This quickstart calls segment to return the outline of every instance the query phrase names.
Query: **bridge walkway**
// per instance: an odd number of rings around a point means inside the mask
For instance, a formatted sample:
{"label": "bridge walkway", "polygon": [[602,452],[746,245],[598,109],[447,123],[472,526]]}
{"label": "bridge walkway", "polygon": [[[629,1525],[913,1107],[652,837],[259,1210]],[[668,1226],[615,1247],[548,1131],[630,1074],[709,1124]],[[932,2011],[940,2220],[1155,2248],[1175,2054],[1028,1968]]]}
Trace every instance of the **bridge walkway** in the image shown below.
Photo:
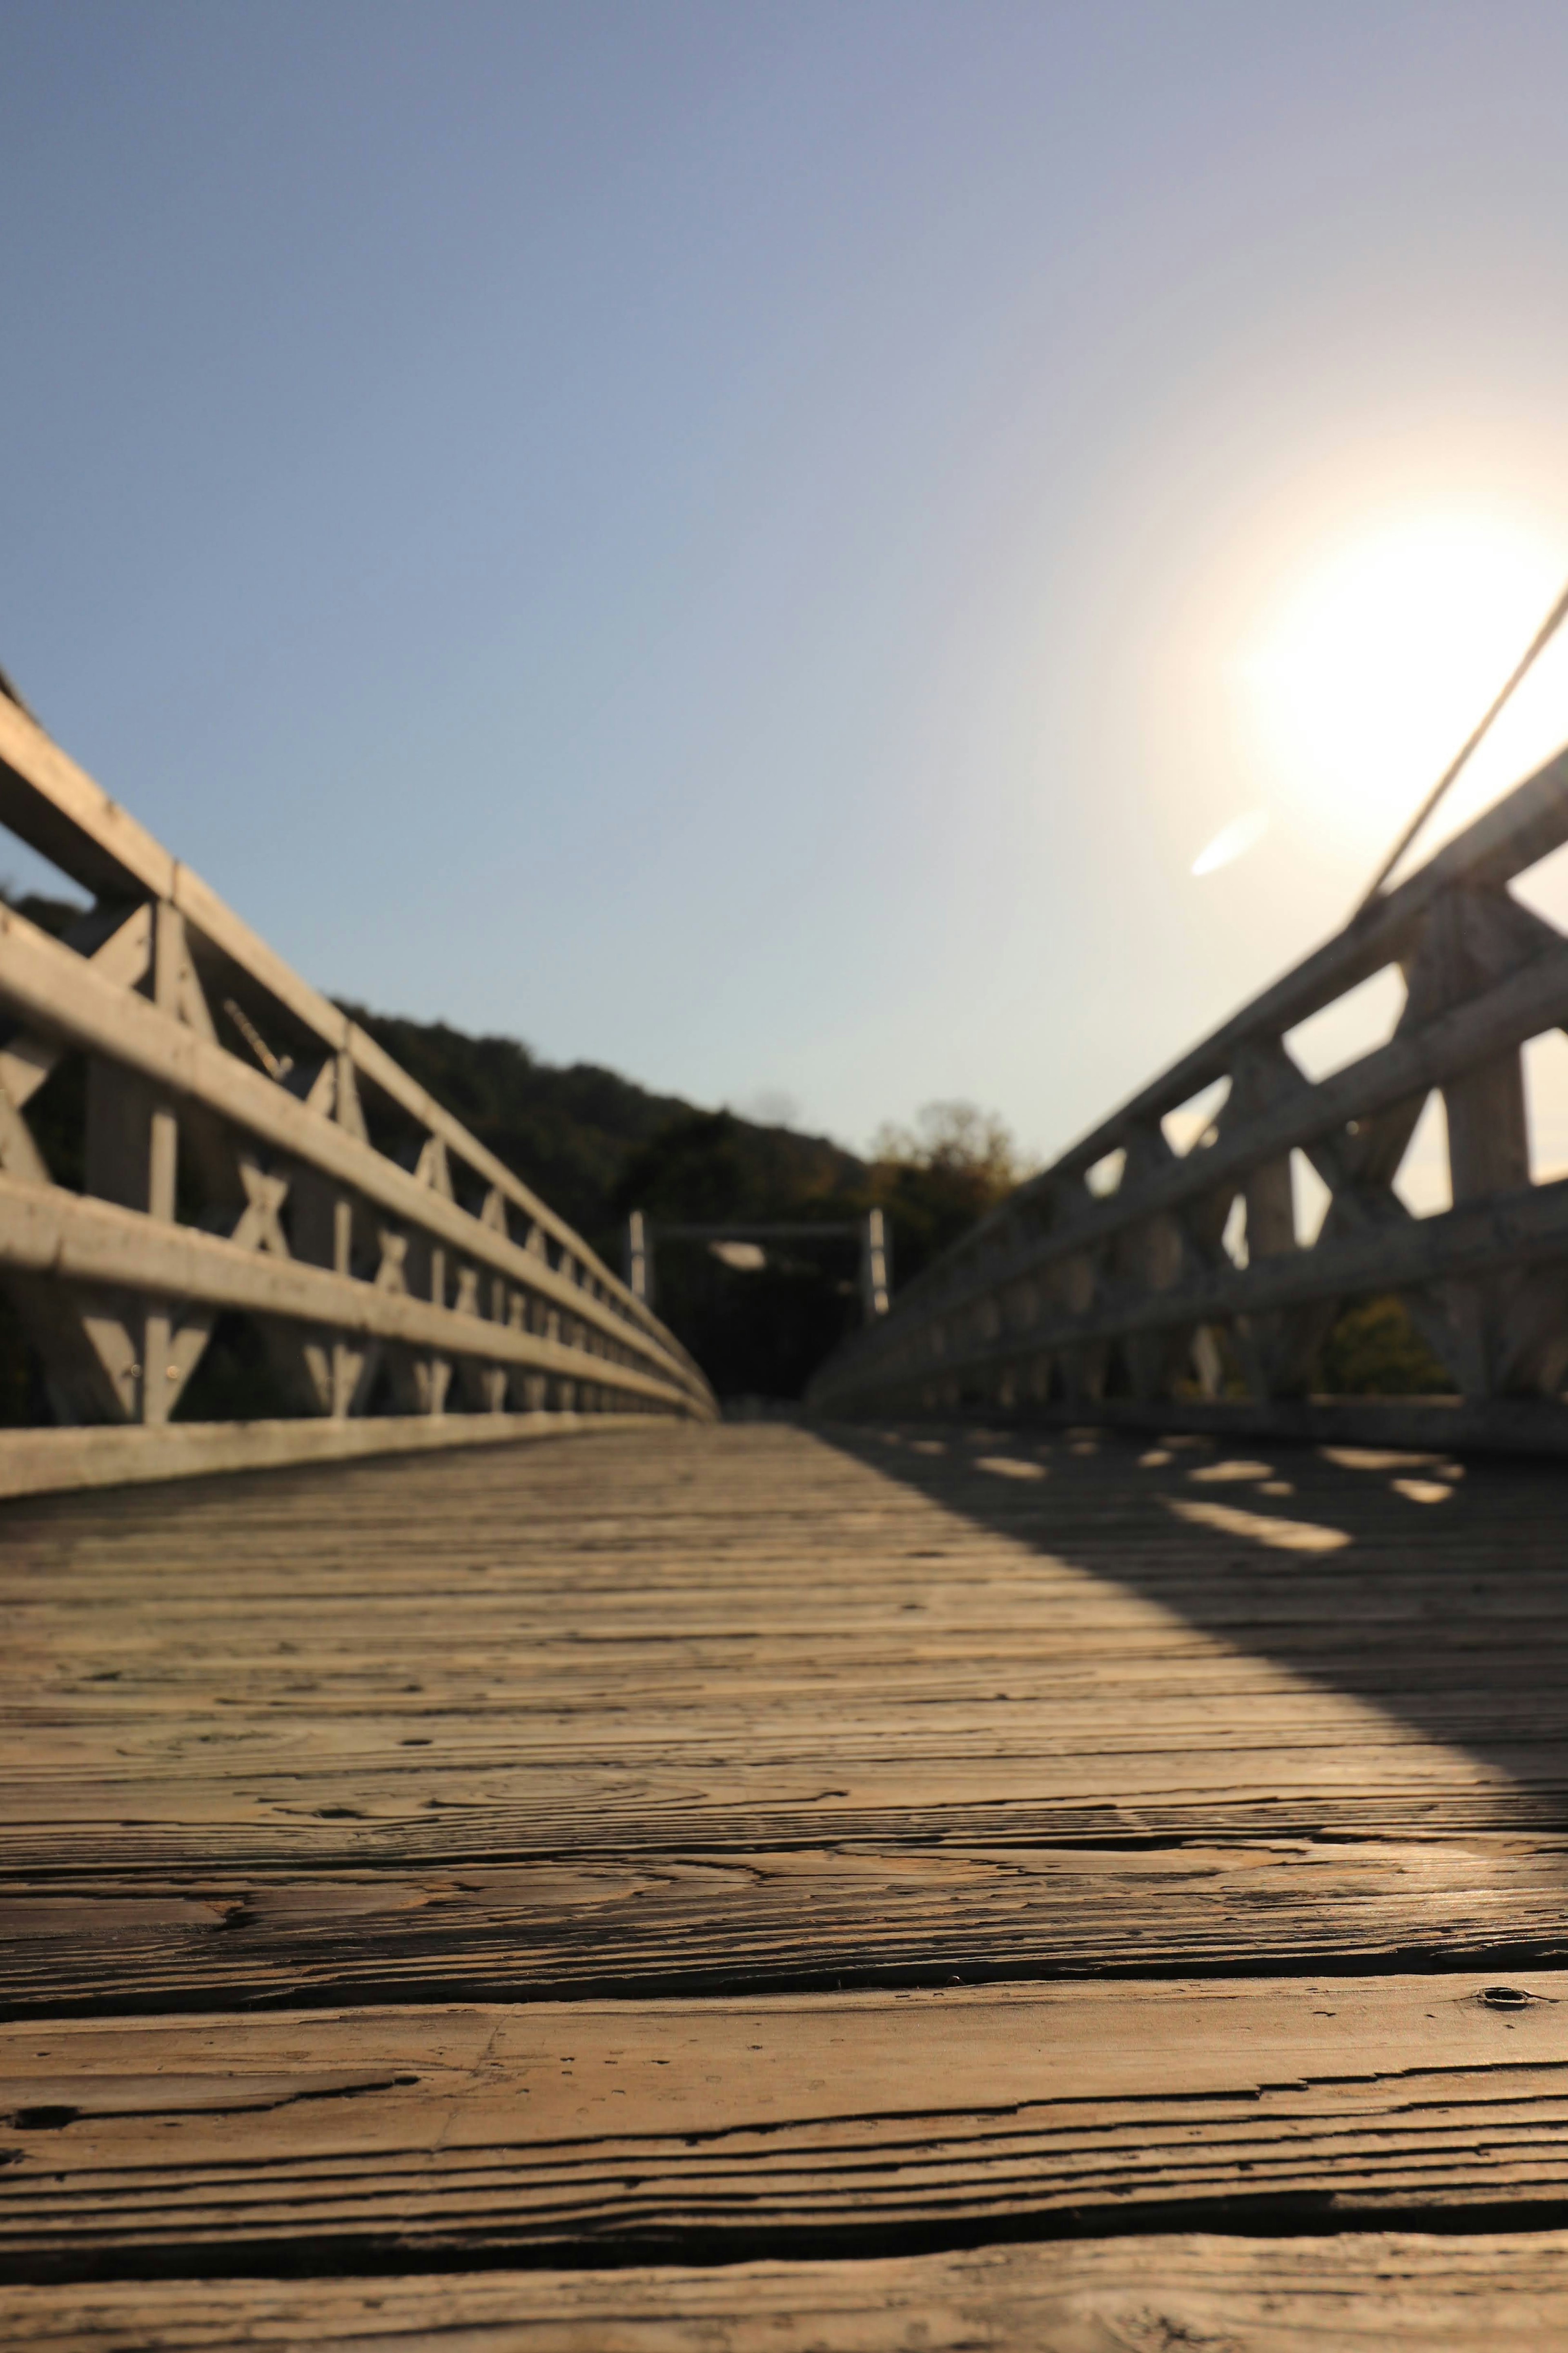
{"label": "bridge walkway", "polygon": [[1,1782],[0,2306],[15,2341],[54,2348],[295,2343],[564,2348],[1230,2347],[1534,2345],[1568,2333],[1568,1611],[1561,1471],[1333,1450],[1251,1454],[1106,1434],[649,1426],[613,1435],[9,1504],[0,1514],[6,1770]]}

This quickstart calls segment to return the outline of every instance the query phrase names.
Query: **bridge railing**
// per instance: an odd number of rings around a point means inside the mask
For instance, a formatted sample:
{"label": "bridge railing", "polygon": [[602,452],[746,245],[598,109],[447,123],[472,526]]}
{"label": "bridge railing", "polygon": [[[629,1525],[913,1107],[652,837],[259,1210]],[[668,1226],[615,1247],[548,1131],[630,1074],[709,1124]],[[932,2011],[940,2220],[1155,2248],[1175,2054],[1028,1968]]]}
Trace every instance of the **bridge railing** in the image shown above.
{"label": "bridge railing", "polygon": [[[1395,1292],[1465,1403],[1456,1409],[1383,1407],[1359,1417],[1370,1428],[1568,1448],[1568,1180],[1532,1183],[1522,1048],[1568,1020],[1568,937],[1521,902],[1508,886],[1568,840],[1568,752],[1561,754],[1009,1198],[900,1293],[889,1315],[849,1342],[817,1377],[809,1402],[821,1416],[995,1413],[1301,1430],[1347,1426],[1356,1409],[1313,1407],[1305,1396],[1322,1344],[1347,1302]],[[1288,1034],[1391,966],[1404,976],[1404,1009],[1387,1042],[1313,1081],[1290,1051]],[[1417,1217],[1394,1186],[1433,1091],[1445,1103],[1450,1209]],[[1315,1238],[1306,1232],[1291,1162],[1299,1155],[1316,1171],[1329,1199]],[[1200,1133],[1178,1150],[1183,1110]]]}
{"label": "bridge railing", "polygon": [[[75,765],[14,701],[0,693],[0,823],[78,884],[91,902],[61,938],[7,904],[0,914],[0,1280],[39,1363],[56,1428],[0,1435],[0,1493],[176,1470],[475,1440],[652,1413],[711,1418],[708,1383],[675,1338],[562,1219],[337,1007],[310,986]],[[294,1412],[235,1427],[176,1418],[220,1316],[248,1318]],[[27,1115],[48,1087],[70,1090],[79,1189],[49,1166],[38,1135],[61,1123]]]}

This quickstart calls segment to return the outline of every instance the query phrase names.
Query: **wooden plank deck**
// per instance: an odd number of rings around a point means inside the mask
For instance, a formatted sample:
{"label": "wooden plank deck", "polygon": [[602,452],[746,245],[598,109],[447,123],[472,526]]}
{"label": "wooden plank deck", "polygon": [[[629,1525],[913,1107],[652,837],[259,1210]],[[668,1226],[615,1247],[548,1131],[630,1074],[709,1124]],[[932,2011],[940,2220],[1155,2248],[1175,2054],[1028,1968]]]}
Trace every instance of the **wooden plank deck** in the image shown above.
{"label": "wooden plank deck", "polygon": [[584,1439],[0,1506],[6,1771],[0,1788],[0,2300],[11,2342],[85,2347],[419,2340],[536,2347],[1124,2347],[1534,2344],[1568,2335],[1568,1620],[1562,1469],[1306,1450],[1264,1454],[1102,1434],[647,1428]]}

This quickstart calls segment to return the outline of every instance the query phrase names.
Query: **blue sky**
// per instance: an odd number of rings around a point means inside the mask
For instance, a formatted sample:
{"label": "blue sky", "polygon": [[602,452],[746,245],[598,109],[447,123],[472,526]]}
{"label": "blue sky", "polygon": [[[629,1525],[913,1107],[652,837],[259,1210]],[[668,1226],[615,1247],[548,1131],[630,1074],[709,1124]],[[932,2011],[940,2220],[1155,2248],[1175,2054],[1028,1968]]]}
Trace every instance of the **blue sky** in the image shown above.
{"label": "blue sky", "polygon": [[[1560,135],[1568,15],[1511,5],[166,5],[10,0],[0,116],[5,444],[0,659],[63,744],[322,987],[382,1008],[521,1036],[552,1060],[593,1059],[705,1103],[777,1104],[854,1144],[940,1096],[994,1106],[1034,1147],[1058,1147],[1337,920],[1568,570],[1568,152]],[[1190,865],[1219,828],[1258,807],[1270,825],[1247,858],[1197,881]],[[1567,677],[1495,767],[1568,734]]]}

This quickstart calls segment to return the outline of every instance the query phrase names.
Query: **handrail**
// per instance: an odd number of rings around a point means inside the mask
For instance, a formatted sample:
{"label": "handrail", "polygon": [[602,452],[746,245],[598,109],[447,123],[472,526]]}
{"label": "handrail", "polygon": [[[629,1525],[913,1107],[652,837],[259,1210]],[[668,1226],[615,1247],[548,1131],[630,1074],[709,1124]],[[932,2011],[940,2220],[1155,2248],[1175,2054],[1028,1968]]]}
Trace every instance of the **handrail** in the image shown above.
{"label": "handrail", "polygon": [[[707,1383],[684,1347],[572,1229],[340,1008],[309,985],[62,752],[16,702],[0,693],[0,822],[90,893],[96,902],[63,942],[0,905],[0,1006],[15,1026],[0,1040],[0,1276],[37,1355],[57,1420],[166,1428],[223,1312],[248,1314],[302,1417],[340,1421],[384,1413],[388,1434],[439,1420],[456,1443],[513,1415],[529,1425],[654,1410],[707,1419],[717,1411]],[[88,1060],[84,1193],[56,1184],[25,1112],[67,1055]],[[267,1035],[288,1050],[263,1069],[240,1046]],[[398,1158],[374,1141],[369,1122],[392,1121]],[[273,1422],[265,1459],[287,1459]],[[225,1043],[218,1018],[227,1006],[237,1047]]]}
{"label": "handrail", "polygon": [[[1531,1186],[1521,1046],[1568,1020],[1568,937],[1520,903],[1506,886],[1568,840],[1568,753],[1565,749],[1061,1155],[905,1287],[886,1320],[849,1340],[816,1377],[808,1402],[820,1414],[1063,1409],[1091,1414],[1117,1392],[1147,1404],[1243,1387],[1255,1402],[1301,1395],[1320,1346],[1347,1297],[1399,1290],[1420,1332],[1467,1398],[1556,1396],[1568,1371],[1568,1221],[1559,1187]],[[1389,1041],[1315,1083],[1290,1056],[1286,1035],[1390,965],[1403,970],[1406,1005]],[[1452,1212],[1416,1219],[1394,1189],[1401,1163],[1433,1089],[1446,1099]],[[1300,1233],[1291,1155],[1302,1154],[1329,1187],[1330,1208],[1312,1243]],[[1174,1150],[1163,1122],[1224,1080],[1226,1098],[1189,1149]],[[1092,1190],[1088,1177],[1117,1153],[1123,1162],[1112,1189]]]}

